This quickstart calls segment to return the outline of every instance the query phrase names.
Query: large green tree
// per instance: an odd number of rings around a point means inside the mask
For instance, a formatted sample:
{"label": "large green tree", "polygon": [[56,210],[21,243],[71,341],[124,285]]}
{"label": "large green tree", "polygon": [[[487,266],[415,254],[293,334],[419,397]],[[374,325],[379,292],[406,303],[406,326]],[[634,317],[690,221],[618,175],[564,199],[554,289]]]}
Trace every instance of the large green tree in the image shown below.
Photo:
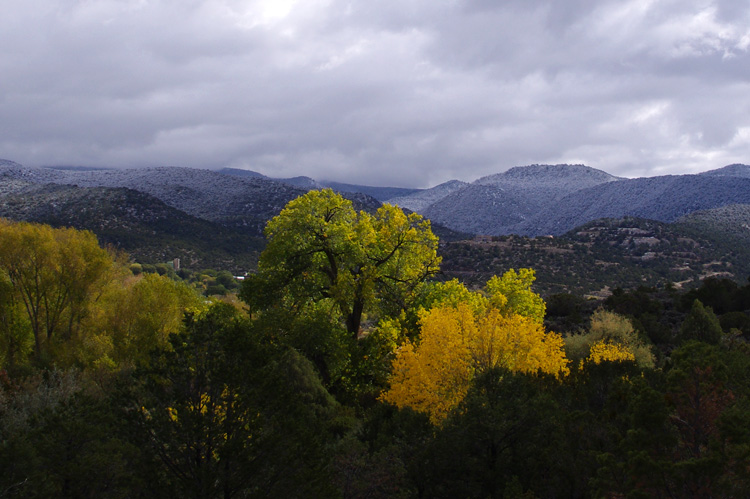
{"label": "large green tree", "polygon": [[282,212],[268,223],[266,228],[267,246],[260,258],[258,273],[246,281],[241,294],[254,311],[281,304],[292,312],[304,310],[306,305],[327,301],[338,312],[346,330],[353,337],[358,337],[365,313],[393,315],[407,307],[417,285],[438,271],[440,259],[436,254],[438,240],[431,230],[429,221],[416,214],[407,215],[397,207],[385,204],[374,214],[354,210],[351,202],[329,189],[312,191],[290,202]]}

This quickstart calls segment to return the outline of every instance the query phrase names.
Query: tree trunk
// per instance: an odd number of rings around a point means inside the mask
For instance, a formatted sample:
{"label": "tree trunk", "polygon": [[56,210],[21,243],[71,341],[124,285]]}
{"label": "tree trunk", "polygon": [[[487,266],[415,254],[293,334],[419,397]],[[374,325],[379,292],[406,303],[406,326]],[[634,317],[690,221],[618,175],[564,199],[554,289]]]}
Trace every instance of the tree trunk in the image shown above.
{"label": "tree trunk", "polygon": [[346,321],[347,332],[353,336],[356,340],[358,338],[364,306],[364,301],[360,299],[359,300],[355,300],[352,306],[352,310],[350,314],[348,314]]}

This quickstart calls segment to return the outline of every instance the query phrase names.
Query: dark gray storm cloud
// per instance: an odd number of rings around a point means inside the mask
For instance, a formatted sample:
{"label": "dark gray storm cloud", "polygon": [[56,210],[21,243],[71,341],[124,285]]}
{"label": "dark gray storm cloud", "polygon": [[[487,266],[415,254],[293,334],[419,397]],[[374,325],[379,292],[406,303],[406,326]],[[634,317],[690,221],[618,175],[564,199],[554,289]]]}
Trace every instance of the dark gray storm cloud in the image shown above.
{"label": "dark gray storm cloud", "polygon": [[750,7],[746,2],[709,0],[558,1],[422,0],[405,1],[287,0],[240,1],[228,0],[6,0],[0,22],[0,157],[31,165],[69,164],[111,166],[178,165],[196,167],[240,166],[275,176],[309,175],[316,178],[385,185],[428,186],[452,178],[468,180],[526,163],[580,162],[623,176],[692,173],[750,159]]}

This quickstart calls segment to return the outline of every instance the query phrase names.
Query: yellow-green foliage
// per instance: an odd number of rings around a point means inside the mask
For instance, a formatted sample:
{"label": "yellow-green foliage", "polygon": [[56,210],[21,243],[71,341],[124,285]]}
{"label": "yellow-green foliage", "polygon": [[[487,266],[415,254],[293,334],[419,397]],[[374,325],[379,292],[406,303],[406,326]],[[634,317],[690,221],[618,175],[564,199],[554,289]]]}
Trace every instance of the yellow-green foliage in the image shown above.
{"label": "yellow-green foliage", "polygon": [[583,360],[590,356],[593,346],[597,344],[603,344],[616,345],[633,355],[633,359],[640,368],[654,368],[655,359],[651,347],[643,341],[633,327],[632,322],[625,317],[603,309],[599,309],[591,316],[589,330],[580,334],[571,335],[565,338],[565,347],[568,357],[575,361]]}
{"label": "yellow-green foliage", "polygon": [[[495,276],[488,281],[484,290],[470,290],[456,279],[445,282],[427,282],[422,284],[419,291],[421,295],[416,304],[415,308],[417,312],[444,306],[456,307],[460,304],[468,305],[477,317],[487,313],[490,309],[494,309],[505,316],[518,315],[530,318],[541,323],[544,317],[545,307],[544,300],[530,289],[535,278],[533,269],[521,269],[517,272],[511,269],[501,277]],[[411,323],[403,325],[409,329],[413,329],[415,325],[413,318]]]}
{"label": "yellow-green foliage", "polygon": [[468,305],[475,314],[480,314],[485,312],[489,306],[489,300],[484,294],[470,290],[455,278],[445,282],[434,282],[424,283],[423,288],[424,295],[419,305],[424,309],[430,309],[444,306],[457,307],[461,304]]}
{"label": "yellow-green foliage", "polygon": [[559,335],[545,332],[543,326],[535,320],[517,315],[503,315],[496,308],[477,317],[469,304],[459,303],[456,307],[442,306],[424,312],[421,321],[421,336],[418,344],[408,341],[398,350],[393,366],[390,389],[382,394],[381,399],[402,408],[407,406],[429,415],[432,422],[438,424],[464,398],[476,373],[491,368],[500,366],[516,372],[531,373],[542,372],[557,375],[568,374],[567,362],[563,350],[563,340]]}
{"label": "yellow-green foliage", "polygon": [[535,279],[534,269],[522,268],[516,272],[513,268],[506,272],[502,277],[494,276],[487,282],[486,289],[492,305],[505,315],[517,314],[526,317],[532,318],[541,323],[544,319],[546,306],[542,298],[530,289]]}
{"label": "yellow-green foliage", "polygon": [[33,348],[33,338],[30,332],[30,326],[28,317],[21,301],[15,292],[7,274],[0,272],[0,365],[12,369],[19,363],[26,359]]}
{"label": "yellow-green foliage", "polygon": [[[185,311],[205,308],[205,304],[198,294],[185,284],[157,274],[142,274],[114,282],[107,289],[100,300],[94,314],[86,323],[91,336],[100,336],[100,349],[96,352],[91,352],[90,356],[98,356],[99,362],[105,362],[105,355],[110,366],[130,365],[146,360],[150,351],[156,348],[167,348],[169,334],[180,332]],[[85,365],[97,361],[89,360]]]}
{"label": "yellow-green foliage", "polygon": [[438,271],[440,260],[436,253],[438,242],[431,230],[429,221],[414,213],[407,215],[397,207],[385,204],[374,214],[354,210],[352,203],[329,189],[310,192],[288,203],[281,213],[268,222],[265,231],[268,243],[259,260],[257,276],[253,276],[244,287],[243,297],[254,311],[282,304],[286,307],[299,307],[307,302],[330,301],[332,309],[338,309],[343,324],[353,338],[359,336],[363,317],[367,316],[374,322],[381,318],[398,314],[421,282]]}
{"label": "yellow-green foliage", "polygon": [[107,370],[135,363],[145,358],[151,349],[165,346],[168,334],[179,331],[185,309],[203,306],[198,296],[186,286],[155,274],[133,276],[123,258],[119,258],[99,246],[97,239],[91,232],[69,228],[55,229],[46,225],[10,222],[0,219],[0,359],[2,367],[12,368],[32,360],[38,364],[52,364],[62,367],[90,368]]}
{"label": "yellow-green foliage", "polygon": [[21,303],[33,340],[35,357],[39,361],[55,347],[54,343],[66,342],[75,336],[82,321],[89,313],[90,305],[97,297],[111,277],[114,260],[108,252],[100,247],[93,233],[69,228],[57,229],[44,225],[21,222],[15,223],[0,219],[0,271],[5,282],[10,283],[14,297],[9,301],[11,307]]}

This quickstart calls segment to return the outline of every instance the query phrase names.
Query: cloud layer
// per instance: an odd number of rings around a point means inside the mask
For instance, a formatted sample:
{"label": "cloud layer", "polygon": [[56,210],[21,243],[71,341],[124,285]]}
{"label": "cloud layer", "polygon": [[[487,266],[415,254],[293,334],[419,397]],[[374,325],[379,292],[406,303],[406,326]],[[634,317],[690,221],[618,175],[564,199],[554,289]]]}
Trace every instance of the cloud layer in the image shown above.
{"label": "cloud layer", "polygon": [[0,157],[31,165],[141,166],[244,167],[275,176],[307,175],[315,178],[381,185],[428,186],[453,178],[469,180],[527,163],[579,162],[622,176],[644,176],[702,171],[750,159],[750,5],[732,0],[537,1],[445,0],[261,0],[5,0],[0,29]]}

